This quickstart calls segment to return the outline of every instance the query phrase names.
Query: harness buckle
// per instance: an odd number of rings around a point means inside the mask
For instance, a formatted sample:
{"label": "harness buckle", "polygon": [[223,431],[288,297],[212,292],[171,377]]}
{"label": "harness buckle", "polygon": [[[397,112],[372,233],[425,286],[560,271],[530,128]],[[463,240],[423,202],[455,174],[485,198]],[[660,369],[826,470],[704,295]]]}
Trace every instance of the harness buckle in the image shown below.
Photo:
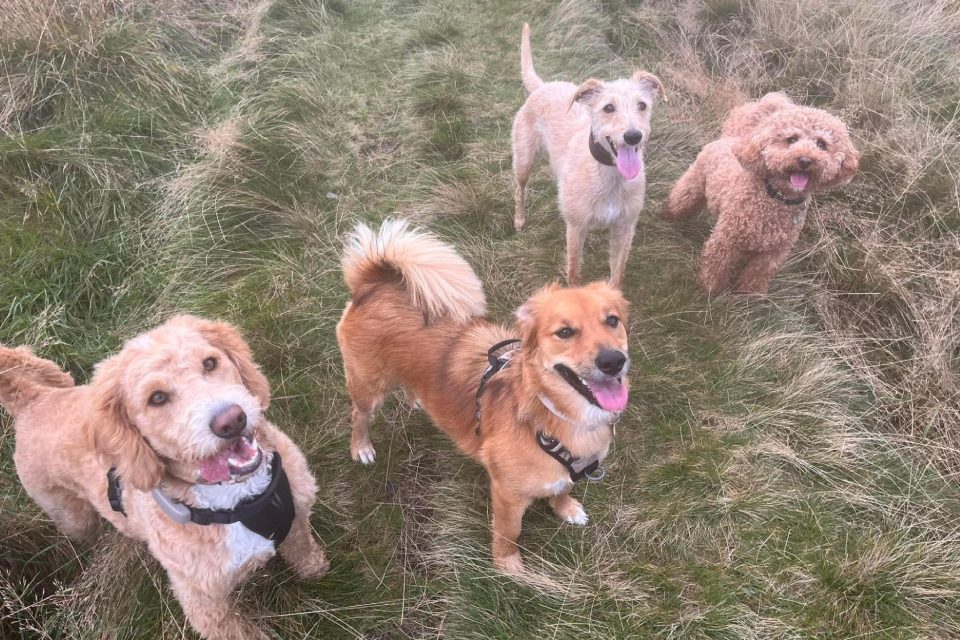
{"label": "harness buckle", "polygon": [[598,467],[593,474],[589,473],[584,473],[584,477],[589,481],[600,481],[605,477],[606,473],[604,467]]}

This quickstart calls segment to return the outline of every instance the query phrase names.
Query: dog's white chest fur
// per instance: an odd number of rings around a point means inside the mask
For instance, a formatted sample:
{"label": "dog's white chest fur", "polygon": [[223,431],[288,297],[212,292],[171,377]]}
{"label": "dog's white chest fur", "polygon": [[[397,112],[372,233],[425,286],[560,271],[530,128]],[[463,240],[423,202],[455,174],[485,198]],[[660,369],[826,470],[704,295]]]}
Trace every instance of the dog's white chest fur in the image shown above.
{"label": "dog's white chest fur", "polygon": [[544,484],[543,488],[546,493],[551,496],[555,496],[565,492],[573,484],[571,480],[567,479],[561,479],[554,482]]}
{"label": "dog's white chest fur", "polygon": [[225,541],[229,552],[228,569],[232,571],[238,569],[251,560],[262,562],[272,557],[276,551],[273,542],[250,530],[240,523],[234,523],[226,526],[227,530]]}

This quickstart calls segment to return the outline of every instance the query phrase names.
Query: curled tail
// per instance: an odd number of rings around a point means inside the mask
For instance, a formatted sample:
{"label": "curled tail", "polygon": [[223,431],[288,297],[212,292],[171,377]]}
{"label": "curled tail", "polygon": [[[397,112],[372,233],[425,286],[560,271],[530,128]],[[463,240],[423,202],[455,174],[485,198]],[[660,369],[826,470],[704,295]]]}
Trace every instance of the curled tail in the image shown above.
{"label": "curled tail", "polygon": [[363,224],[359,224],[347,240],[342,261],[345,280],[355,299],[370,287],[383,282],[395,281],[398,273],[408,292],[412,306],[420,310],[432,321],[445,316],[461,324],[486,312],[485,299],[481,283],[469,265],[452,247],[429,234],[409,229],[406,220],[384,220],[379,232]]}
{"label": "curled tail", "polygon": [[0,346],[0,402],[15,418],[21,410],[37,399],[42,393],[51,388],[60,388],[73,386],[74,382],[70,374],[63,371],[53,362],[34,356],[29,346],[12,349]]}
{"label": "curled tail", "polygon": [[533,92],[543,85],[544,83],[534,70],[530,42],[530,32],[529,25],[525,23],[522,29],[521,45],[520,49],[521,55],[521,74],[524,85],[529,93]]}

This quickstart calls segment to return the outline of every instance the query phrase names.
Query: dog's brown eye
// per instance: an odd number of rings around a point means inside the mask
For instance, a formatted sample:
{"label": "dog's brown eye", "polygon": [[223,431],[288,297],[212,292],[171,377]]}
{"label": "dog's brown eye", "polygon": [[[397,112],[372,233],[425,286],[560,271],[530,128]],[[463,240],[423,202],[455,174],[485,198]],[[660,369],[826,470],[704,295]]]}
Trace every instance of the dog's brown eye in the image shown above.
{"label": "dog's brown eye", "polygon": [[608,104],[603,107],[603,111],[607,113],[611,113],[615,112],[615,106],[612,104]]}
{"label": "dog's brown eye", "polygon": [[821,138],[818,138],[816,143],[818,148],[822,150],[826,150],[828,145],[827,144],[825,140]]}
{"label": "dog's brown eye", "polygon": [[556,336],[562,339],[569,339],[575,335],[575,330],[569,327],[564,327],[555,332]]}
{"label": "dog's brown eye", "polygon": [[644,111],[648,108],[646,103],[642,101],[638,103],[638,110],[640,111]]}
{"label": "dog's brown eye", "polygon": [[217,366],[217,359],[213,357],[209,357],[204,359],[202,364],[204,371],[209,372],[214,370]]}
{"label": "dog's brown eye", "polygon": [[793,135],[786,138],[786,144],[791,145],[795,143],[799,140],[799,136],[795,135]]}
{"label": "dog's brown eye", "polygon": [[170,396],[165,392],[161,391],[155,391],[150,397],[148,401],[149,405],[154,406],[161,406],[167,402]]}
{"label": "dog's brown eye", "polygon": [[620,323],[620,319],[615,315],[611,315],[606,318],[606,323],[609,327],[614,328],[618,327]]}

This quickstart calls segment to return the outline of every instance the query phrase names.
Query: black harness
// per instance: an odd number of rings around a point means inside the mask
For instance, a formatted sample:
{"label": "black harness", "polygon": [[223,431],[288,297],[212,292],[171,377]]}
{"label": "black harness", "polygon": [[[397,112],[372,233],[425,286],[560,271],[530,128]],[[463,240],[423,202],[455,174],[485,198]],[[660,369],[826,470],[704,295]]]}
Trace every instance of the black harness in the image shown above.
{"label": "black harness", "polygon": [[589,140],[589,145],[590,153],[597,162],[603,165],[612,167],[616,165],[614,158],[595,138],[591,129]]}
{"label": "black harness", "polygon": [[511,359],[503,354],[499,356],[495,355],[497,351],[510,344],[520,343],[521,339],[508,339],[495,344],[488,350],[487,354],[489,365],[482,374],[476,395],[476,407],[475,420],[477,424],[475,431],[476,435],[480,436],[481,401],[481,397],[490,379],[497,373],[508,366]]}
{"label": "black harness", "polygon": [[[605,475],[605,470],[601,468],[599,459],[587,462],[574,455],[558,440],[548,435],[543,430],[538,430],[536,437],[539,447],[567,469],[573,483],[585,478],[592,481],[601,480]],[[511,360],[506,354],[496,355],[497,351],[510,344],[521,343],[520,339],[509,339],[494,344],[487,352],[489,364],[481,376],[476,396],[476,435],[480,436],[481,397],[489,381],[494,375],[508,366]]]}
{"label": "black harness", "polygon": [[593,481],[599,481],[605,477],[605,470],[601,468],[599,458],[587,463],[580,458],[574,455],[558,440],[539,430],[537,434],[537,442],[541,449],[557,461],[567,469],[574,484],[584,478]]}
{"label": "black harness", "polygon": [[[160,507],[175,521],[181,524],[191,523],[204,526],[216,524],[225,525],[238,522],[251,531],[272,541],[279,546],[289,534],[295,514],[295,508],[288,478],[283,468],[279,452],[274,452],[270,469],[271,481],[263,492],[242,502],[232,509],[224,510],[192,507],[170,498],[157,489],[152,492]],[[107,496],[112,509],[126,516],[122,501],[122,488],[114,466],[107,471]]]}
{"label": "black harness", "polygon": [[767,193],[770,197],[775,199],[789,206],[803,205],[806,201],[805,197],[791,199],[788,198],[773,185],[769,180],[764,180]]}

